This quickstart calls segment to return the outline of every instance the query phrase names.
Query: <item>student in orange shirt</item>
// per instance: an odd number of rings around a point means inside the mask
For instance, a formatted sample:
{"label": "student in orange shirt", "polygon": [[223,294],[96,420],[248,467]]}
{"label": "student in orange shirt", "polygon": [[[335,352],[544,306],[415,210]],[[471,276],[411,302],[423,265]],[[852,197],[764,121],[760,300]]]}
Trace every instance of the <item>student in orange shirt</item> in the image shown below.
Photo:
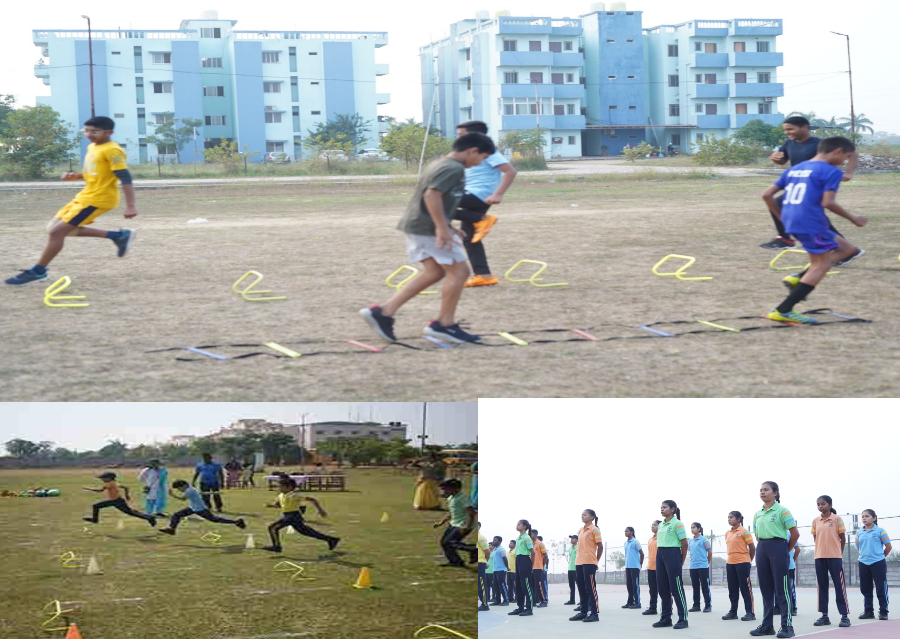
{"label": "student in orange shirt", "polygon": [[96,477],[102,480],[103,488],[90,488],[86,487],[82,489],[93,492],[105,493],[108,499],[92,504],[92,517],[84,517],[83,520],[95,524],[99,523],[99,511],[104,508],[113,507],[130,516],[142,519],[149,522],[151,526],[156,527],[156,519],[152,516],[146,515],[131,508],[128,502],[130,498],[129,489],[125,486],[120,486],[116,481],[116,473],[107,472]]}
{"label": "student in orange shirt", "polygon": [[755,615],[752,585],[750,578],[751,564],[755,556],[755,545],[751,533],[743,527],[743,515],[738,511],[731,511],[728,515],[728,523],[732,528],[725,533],[726,548],[728,553],[726,569],[728,587],[731,606],[729,612],[721,618],[727,620],[737,619],[738,593],[742,596],[746,613],[740,620],[751,621],[756,619]]}
{"label": "student in orange shirt", "polygon": [[651,530],[653,535],[648,542],[648,579],[650,598],[649,608],[641,614],[646,615],[654,615],[658,614],[657,608],[658,592],[658,588],[656,578],[656,563],[657,541],[657,535],[659,520],[654,520],[651,525]]}
{"label": "student in orange shirt", "polygon": [[532,583],[532,589],[537,603],[533,607],[547,607],[548,603],[547,595],[544,586],[544,575],[549,560],[546,553],[546,548],[543,543],[538,538],[538,529],[531,529],[530,534],[534,547],[533,563],[531,575]]}
{"label": "student in orange shirt", "polygon": [[570,621],[594,622],[599,621],[598,612],[598,601],[595,576],[597,566],[603,551],[603,545],[600,531],[596,524],[597,518],[595,511],[591,509],[585,509],[580,516],[584,526],[579,530],[576,556],[576,581],[581,601],[581,608],[575,616],[569,618]]}
{"label": "student in orange shirt", "polygon": [[823,614],[813,625],[818,626],[831,625],[828,615],[829,584],[828,577],[830,572],[835,589],[836,604],[841,616],[840,627],[850,627],[848,601],[844,581],[842,562],[842,555],[846,539],[844,523],[832,506],[832,499],[827,495],[822,495],[817,500],[817,507],[821,515],[813,520],[811,533],[815,539],[815,557],[819,610]]}

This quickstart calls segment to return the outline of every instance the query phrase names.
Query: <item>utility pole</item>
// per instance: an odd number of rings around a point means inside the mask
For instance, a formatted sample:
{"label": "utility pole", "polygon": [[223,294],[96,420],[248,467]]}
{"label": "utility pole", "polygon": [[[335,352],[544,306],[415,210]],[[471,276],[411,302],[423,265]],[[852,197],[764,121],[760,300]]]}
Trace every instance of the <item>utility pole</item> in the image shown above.
{"label": "utility pole", "polygon": [[423,402],[422,430],[422,435],[417,436],[421,441],[421,447],[423,454],[426,441],[428,437],[426,433],[427,406],[427,402]]}
{"label": "utility pole", "polygon": [[834,34],[845,37],[847,42],[848,66],[848,71],[850,90],[851,114],[851,132],[855,134],[856,133],[855,120],[855,114],[853,97],[852,76],[852,69],[850,53],[850,48],[849,35],[831,31]]}
{"label": "utility pole", "polygon": [[93,80],[92,42],[91,24],[89,16],[83,15],[81,17],[86,19],[88,24],[89,50],[89,68],[90,88],[91,110],[91,118],[95,117],[94,89]]}

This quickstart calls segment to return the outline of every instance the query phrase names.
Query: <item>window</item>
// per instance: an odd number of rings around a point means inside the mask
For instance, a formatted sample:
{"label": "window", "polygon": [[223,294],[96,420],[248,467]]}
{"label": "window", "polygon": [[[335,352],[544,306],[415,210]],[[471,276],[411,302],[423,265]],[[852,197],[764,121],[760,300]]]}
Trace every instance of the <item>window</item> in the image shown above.
{"label": "window", "polygon": [[758,75],[757,82],[762,83],[769,83],[771,80],[771,74],[768,72],[759,72]]}
{"label": "window", "polygon": [[696,141],[698,142],[702,142],[704,138],[703,134],[702,133],[698,133],[697,135],[696,133]]}
{"label": "window", "polygon": [[542,50],[541,45],[541,41],[529,41],[529,51],[538,51],[538,52]]}
{"label": "window", "polygon": [[715,104],[707,104],[706,103],[705,108],[706,115],[716,115],[717,113],[717,105]]}
{"label": "window", "polygon": [[567,104],[567,114],[570,115],[574,115],[575,113],[575,104],[571,103]]}
{"label": "window", "polygon": [[120,83],[114,83],[113,86],[116,87],[120,87],[123,85]]}
{"label": "window", "polygon": [[549,45],[549,51],[554,52],[562,52],[562,43],[560,42],[550,42]]}
{"label": "window", "polygon": [[152,59],[153,64],[171,64],[171,53],[167,52],[163,53],[155,52],[151,53]]}
{"label": "window", "polygon": [[576,136],[568,136],[568,144],[571,145],[575,145],[576,143]]}
{"label": "window", "polygon": [[638,106],[632,105],[628,107],[630,108],[628,109],[632,110],[636,110]]}
{"label": "window", "polygon": [[703,74],[696,74],[695,77],[695,82],[698,84],[703,83]]}
{"label": "window", "polygon": [[609,135],[609,138],[612,139],[618,139],[619,136],[617,135]]}
{"label": "window", "polygon": [[471,59],[471,50],[470,48],[466,48],[465,50],[466,54],[466,61],[470,61]]}
{"label": "window", "polygon": [[681,138],[680,134],[672,134],[671,139],[671,144],[676,145],[676,146],[681,144]]}
{"label": "window", "polygon": [[607,39],[607,43],[615,43],[615,39]]}
{"label": "window", "polygon": [[122,53],[119,51],[112,51],[111,54],[114,55],[119,55]]}
{"label": "window", "polygon": [[633,75],[630,75],[626,77],[629,79],[634,79],[637,77]]}
{"label": "window", "polygon": [[610,105],[608,108],[611,110],[617,110],[617,105]]}
{"label": "window", "polygon": [[309,52],[308,55],[313,56],[318,55],[318,52]]}
{"label": "window", "polygon": [[279,63],[280,52],[274,51],[263,51],[262,54],[262,63]]}
{"label": "window", "polygon": [[563,47],[565,51],[572,51],[573,49],[573,42],[569,41],[566,41],[563,43],[564,47]]}
{"label": "window", "polygon": [[[284,143],[280,142],[266,141],[266,149],[267,153],[284,153]],[[339,434],[342,432],[336,430],[334,434]]]}
{"label": "window", "polygon": [[554,105],[553,110],[553,114],[556,115],[565,115],[565,106],[563,105]]}
{"label": "window", "polygon": [[717,47],[716,43],[706,43],[705,46],[705,52],[708,53],[716,53],[717,51]]}
{"label": "window", "polygon": [[765,41],[757,41],[756,45],[757,47],[757,52],[769,52],[769,42]]}
{"label": "window", "polygon": [[213,116],[205,116],[205,124],[208,126],[225,126],[225,115],[215,115]]}
{"label": "window", "polygon": [[610,75],[609,74],[608,79],[616,79],[617,76],[615,75]]}
{"label": "window", "polygon": [[270,112],[265,114],[265,123],[282,123],[282,113],[278,112]]}
{"label": "window", "polygon": [[551,73],[551,84],[564,84],[564,73]]}
{"label": "window", "polygon": [[311,111],[311,115],[321,115],[321,111]]}
{"label": "window", "polygon": [[508,103],[503,105],[503,115],[514,115],[514,107],[515,105],[511,103]]}
{"label": "window", "polygon": [[123,149],[127,149],[127,144],[119,142],[119,147]]}
{"label": "window", "polygon": [[281,93],[281,82],[263,82],[264,93]]}
{"label": "window", "polygon": [[201,58],[202,67],[207,68],[222,68],[222,58]]}
{"label": "window", "polygon": [[471,78],[467,78],[466,80],[467,90],[471,90],[472,88],[472,83]]}
{"label": "window", "polygon": [[695,51],[702,51],[702,43],[700,42],[695,42]]}
{"label": "window", "polygon": [[670,104],[669,107],[669,116],[679,116],[680,114],[680,108],[678,104]]}
{"label": "window", "polygon": [[157,151],[158,155],[175,155],[176,151],[174,145],[157,145]]}
{"label": "window", "polygon": [[504,72],[504,83],[510,84],[514,84],[518,83],[518,72]]}
{"label": "window", "polygon": [[747,109],[748,105],[745,103],[739,103],[735,104],[735,113],[738,114],[747,114]]}
{"label": "window", "polygon": [[224,97],[224,86],[204,86],[204,91],[203,95],[207,97]]}
{"label": "window", "polygon": [[716,74],[712,73],[714,74],[705,74],[705,84],[715,84],[717,83]]}
{"label": "window", "polygon": [[171,82],[153,82],[153,91],[155,94],[168,93],[172,93],[173,83]]}
{"label": "window", "polygon": [[675,45],[668,45],[667,50],[668,48],[668,57],[678,57],[678,46],[677,44]]}
{"label": "window", "polygon": [[574,83],[575,81],[575,74],[573,73],[567,73],[566,76],[566,82],[570,83]]}
{"label": "window", "polygon": [[770,114],[771,112],[772,102],[765,102],[763,103],[758,103],[758,114]]}
{"label": "window", "polygon": [[543,72],[531,72],[530,75],[530,82],[536,84],[543,84]]}
{"label": "window", "polygon": [[563,142],[563,138],[561,137],[552,137],[551,141],[553,145],[554,144],[562,144]]}
{"label": "window", "polygon": [[221,38],[221,28],[201,28],[201,38]]}
{"label": "window", "polygon": [[146,123],[145,108],[137,108],[138,130],[139,134],[146,134]]}
{"label": "window", "polygon": [[744,42],[734,42],[734,52],[745,52],[746,50],[746,43]]}
{"label": "window", "polygon": [[696,104],[695,107],[695,112],[698,113],[703,113],[704,109],[704,105],[702,104]]}
{"label": "window", "polygon": [[155,124],[159,125],[164,123],[173,122],[174,118],[174,114],[170,113],[156,113],[158,114],[153,114],[155,119]]}
{"label": "window", "polygon": [[633,43],[634,41],[634,39],[627,39],[626,42],[629,43]]}
{"label": "window", "polygon": [[679,87],[679,76],[676,74],[671,74],[673,75],[668,75],[668,86],[671,87]]}
{"label": "window", "polygon": [[503,40],[503,51],[517,51],[517,41],[513,40]]}
{"label": "window", "polygon": [[289,68],[290,72],[297,72],[297,64],[296,51],[296,47],[289,47]]}
{"label": "window", "polygon": [[735,83],[746,83],[747,81],[747,74],[745,73],[735,73]]}
{"label": "window", "polygon": [[143,73],[143,68],[142,49],[139,45],[134,48],[134,61],[135,71],[138,73]]}
{"label": "window", "polygon": [[117,113],[112,116],[116,119],[122,119],[126,116],[123,115],[125,114]]}

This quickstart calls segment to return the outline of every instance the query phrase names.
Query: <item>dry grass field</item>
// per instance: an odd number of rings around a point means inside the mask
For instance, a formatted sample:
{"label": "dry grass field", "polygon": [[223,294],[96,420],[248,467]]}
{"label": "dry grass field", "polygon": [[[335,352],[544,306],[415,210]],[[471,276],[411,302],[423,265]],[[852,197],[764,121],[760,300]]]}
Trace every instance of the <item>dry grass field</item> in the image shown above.
{"label": "dry grass field", "polygon": [[[756,246],[775,234],[759,195],[772,178],[764,175],[737,177],[643,172],[609,176],[522,175],[496,212],[501,218],[485,242],[495,273],[500,276],[520,258],[547,261],[546,282],[568,282],[568,286],[542,289],[518,282],[465,290],[457,317],[491,345],[442,349],[421,338],[422,327],[437,313],[437,295],[423,295],[406,306],[396,320],[401,341],[421,350],[392,346],[380,354],[365,351],[343,340],[383,345],[356,314],[361,307],[387,299],[386,276],[406,262],[403,237],[394,227],[413,188],[409,177],[367,182],[283,184],[238,183],[138,190],[138,236],[131,253],[120,261],[110,242],[73,237],[51,268],[51,281],[69,274],[73,293],[87,295],[90,308],[46,308],[42,302],[43,285],[0,289],[0,387],[8,400],[83,401],[414,400],[473,400],[480,397],[533,396],[895,396],[900,394],[900,297],[897,293],[900,175],[860,175],[842,187],[839,201],[871,222],[860,230],[837,218],[836,226],[869,253],[824,282],[799,309],[824,308],[873,321],[731,333],[691,322],[713,319],[734,327],[775,325],[757,318],[784,299],[783,273],[767,268],[775,253]],[[0,266],[5,277],[32,265],[43,245],[45,222],[70,195],[64,191],[10,190],[0,192]],[[689,282],[654,276],[650,267],[670,252],[697,257],[688,274],[713,276],[714,280]],[[250,303],[231,291],[234,281],[251,268],[265,274],[264,287],[288,300]],[[269,354],[221,362],[185,351],[147,351],[200,345],[226,357],[265,351]],[[675,338],[654,337],[635,326],[671,321],[656,328],[668,332],[707,331]],[[261,345],[270,340],[306,354],[298,359],[283,358]],[[121,211],[102,217],[98,227],[121,227]],[[532,344],[517,347],[496,334],[510,331]],[[581,340],[571,329],[589,330],[600,342]],[[187,224],[200,216],[208,223]]]}

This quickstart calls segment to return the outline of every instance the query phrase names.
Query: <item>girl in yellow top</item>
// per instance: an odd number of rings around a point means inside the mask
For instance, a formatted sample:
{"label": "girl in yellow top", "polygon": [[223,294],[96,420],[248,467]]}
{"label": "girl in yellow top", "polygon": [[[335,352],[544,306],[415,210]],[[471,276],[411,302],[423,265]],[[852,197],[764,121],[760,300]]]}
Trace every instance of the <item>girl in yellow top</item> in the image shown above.
{"label": "girl in yellow top", "polygon": [[302,495],[296,491],[296,482],[288,477],[283,477],[280,482],[280,491],[277,502],[266,505],[270,507],[281,507],[282,517],[268,526],[268,531],[273,545],[262,548],[274,552],[281,552],[282,548],[279,537],[279,532],[282,528],[291,527],[302,535],[327,542],[330,551],[338,545],[340,538],[328,536],[313,529],[306,525],[301,514],[300,502],[305,501],[311,502],[316,508],[320,517],[326,517],[327,514],[316,499]]}
{"label": "girl in yellow top", "polygon": [[578,532],[578,537],[575,566],[576,572],[576,581],[581,602],[581,610],[574,616],[568,619],[572,621],[595,622],[599,620],[598,615],[598,601],[595,576],[597,566],[603,551],[603,545],[600,531],[596,524],[598,520],[595,511],[591,509],[585,509],[580,516],[584,526]]}
{"label": "girl in yellow top", "polygon": [[509,549],[507,553],[509,567],[507,573],[507,586],[510,603],[517,603],[516,590],[516,555],[515,551],[516,545],[516,540],[510,540],[509,545]]}
{"label": "girl in yellow top", "polygon": [[654,520],[651,525],[651,530],[653,535],[648,542],[648,580],[650,595],[650,603],[648,609],[641,614],[645,615],[653,615],[657,614],[658,589],[656,573],[657,536],[659,520]]}
{"label": "girl in yellow top", "polygon": [[844,580],[842,564],[842,555],[845,544],[845,527],[841,517],[837,516],[837,512],[832,506],[832,499],[827,495],[822,495],[817,500],[817,508],[821,514],[813,520],[811,532],[815,540],[815,562],[817,581],[819,611],[823,614],[813,625],[817,626],[830,625],[828,614],[829,587],[828,578],[830,573],[835,589],[836,603],[841,616],[840,627],[850,627],[848,603]]}
{"label": "girl in yellow top", "polygon": [[746,614],[740,618],[744,621],[756,620],[755,613],[752,586],[750,578],[751,563],[755,555],[755,545],[752,535],[743,526],[744,521],[742,514],[738,511],[731,511],[728,515],[728,524],[732,527],[725,533],[725,538],[728,555],[726,569],[728,587],[731,606],[729,612],[721,618],[727,620],[737,619],[738,593],[742,596]]}

